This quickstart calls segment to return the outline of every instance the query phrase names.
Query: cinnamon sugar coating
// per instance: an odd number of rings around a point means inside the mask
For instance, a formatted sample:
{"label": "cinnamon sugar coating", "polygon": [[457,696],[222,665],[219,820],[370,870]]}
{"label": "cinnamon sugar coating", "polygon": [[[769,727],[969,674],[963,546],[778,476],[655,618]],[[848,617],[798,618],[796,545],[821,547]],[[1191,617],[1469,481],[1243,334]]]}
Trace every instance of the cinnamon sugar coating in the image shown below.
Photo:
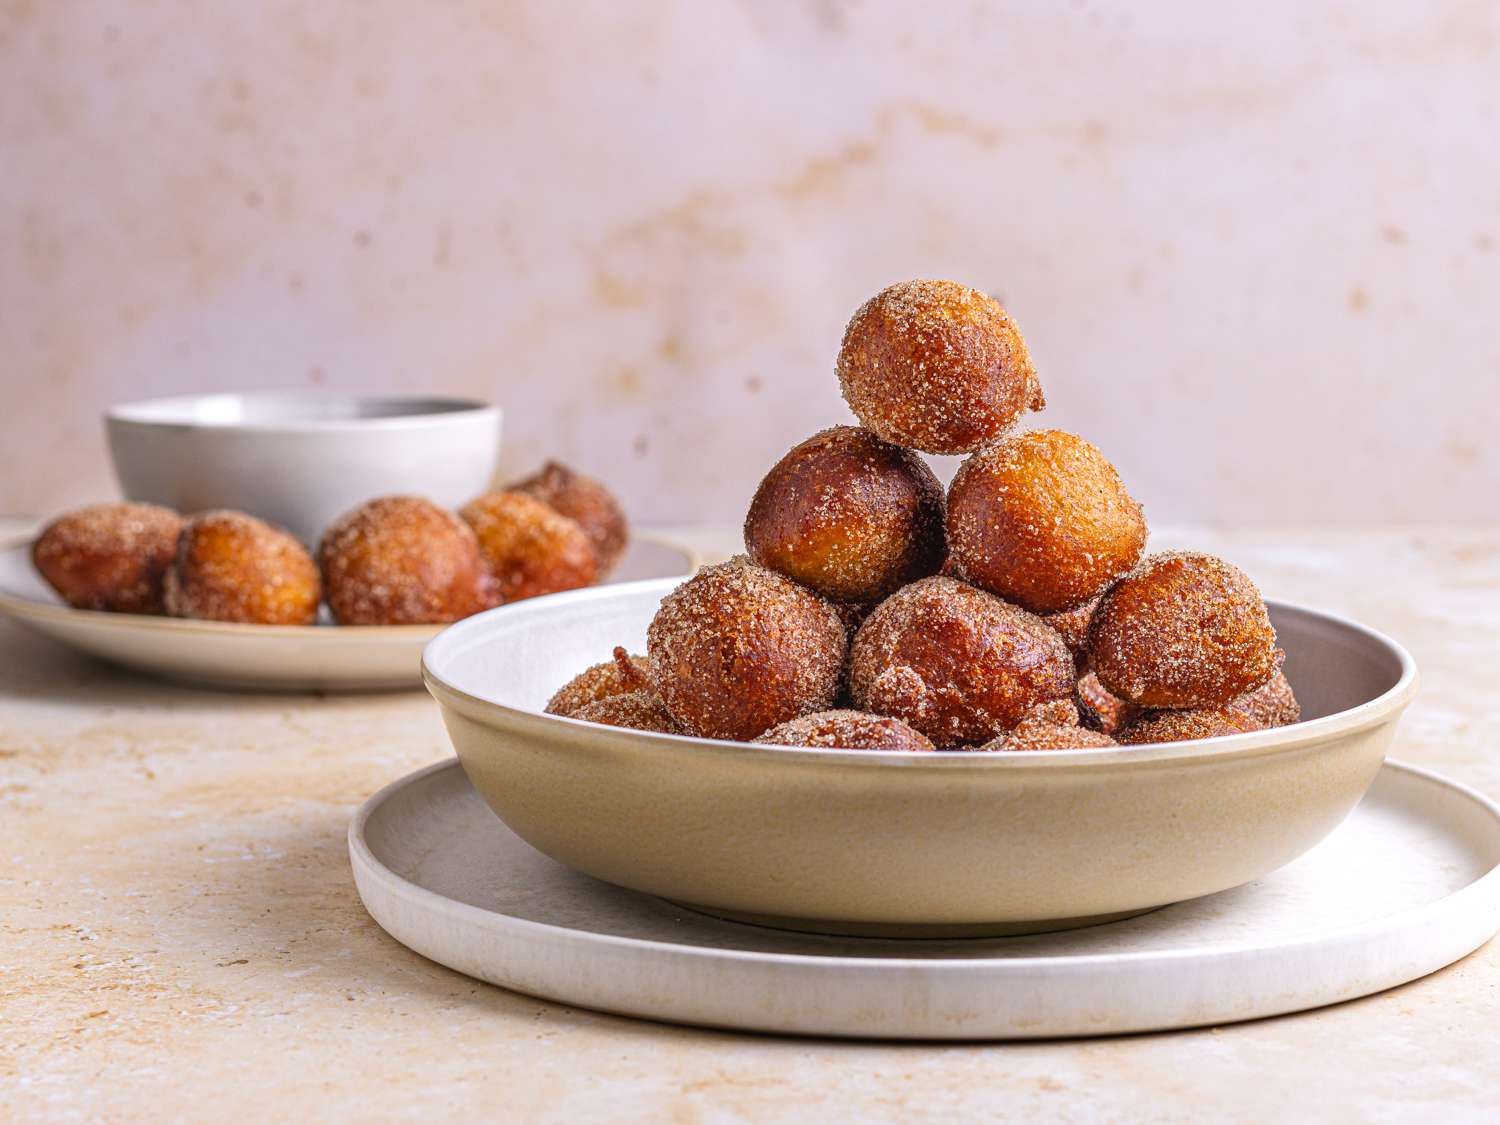
{"label": "cinnamon sugar coating", "polygon": [[931,751],[935,747],[930,740],[900,719],[846,709],[833,709],[814,713],[784,722],[753,740],[758,743],[811,748],[895,750],[904,751]]}
{"label": "cinnamon sugar coating", "polygon": [[494,583],[485,567],[473,531],[453,513],[420,497],[394,496],[374,499],[341,516],[324,534],[318,551],[329,607],[340,625],[385,625],[451,622],[499,604]]}
{"label": "cinnamon sugar coating", "polygon": [[1087,670],[1088,629],[1093,615],[1100,599],[1096,597],[1075,608],[1042,615],[1045,622],[1059,633],[1072,654],[1080,675]]}
{"label": "cinnamon sugar coating", "polygon": [[1103,733],[1079,726],[1079,711],[1072,702],[1054,701],[1032,709],[1014,729],[977,748],[980,751],[1024,751],[1112,747],[1117,745],[1114,739]]}
{"label": "cinnamon sugar coating", "polygon": [[1300,720],[1301,710],[1290,683],[1283,672],[1279,670],[1263,685],[1237,698],[1227,705],[1227,709],[1266,729],[1293,724]]}
{"label": "cinnamon sugar coating", "polygon": [[1023,339],[1005,309],[984,293],[951,281],[915,280],[891,285],[860,307],[847,326],[837,360],[837,372],[845,399],[861,423],[889,442],[931,453],[954,454],[971,452],[1005,433],[1025,411],[1042,409],[1046,404]]}
{"label": "cinnamon sugar coating", "polygon": [[902,718],[941,748],[984,742],[1016,726],[1030,709],[1041,703],[1071,697],[1076,677],[1072,659],[1059,635],[1035,615],[954,578],[932,577],[903,588],[875,609],[856,636],[851,655],[850,680],[852,698],[860,709]]}
{"label": "cinnamon sugar coating", "polygon": [[479,496],[461,509],[460,516],[474,531],[485,563],[495,579],[502,602],[507,603],[541,595],[591,585],[599,578],[599,560],[592,543],[579,523],[563,515],[541,501],[518,492],[500,491]]}
{"label": "cinnamon sugar coating", "polygon": [[1153,710],[1144,712],[1119,730],[1115,736],[1120,745],[1136,745],[1198,740],[1242,733],[1263,729],[1250,719],[1227,708],[1202,708],[1178,710]]}
{"label": "cinnamon sugar coating", "polygon": [[983,448],[965,461],[948,489],[948,540],[964,576],[975,584],[1036,613],[1053,613],[1079,606],[1093,598],[1136,564],[1145,548],[1147,529],[1140,505],[1129,495],[1115,468],[1092,443],[1063,430],[1036,430],[1002,439]]}
{"label": "cinnamon sugar coating", "polygon": [[680,734],[684,732],[672,717],[659,697],[650,691],[638,690],[609,696],[588,704],[568,717],[610,726],[660,733]]}
{"label": "cinnamon sugar coating", "polygon": [[749,557],[802,583],[835,601],[876,602],[906,583],[936,573],[946,557],[943,490],[932,470],[915,454],[856,426],[837,426],[814,435],[790,450],[765,476],[753,497],[743,531]]}
{"label": "cinnamon sugar coating", "polygon": [[613,651],[612,659],[592,666],[576,676],[552,695],[545,708],[545,713],[563,716],[571,716],[588,705],[609,697],[639,691],[652,691],[649,658],[643,655],[628,654],[624,648],[617,646]]}
{"label": "cinnamon sugar coating", "polygon": [[96,504],[66,513],[45,526],[32,545],[32,563],[40,574],[69,605],[82,609],[125,613],[158,615],[164,613],[164,575],[176,553],[182,518],[175,511],[155,505],[129,502]]}
{"label": "cinnamon sugar coating", "polygon": [[647,633],[654,685],[671,714],[689,733],[712,738],[746,741],[791,718],[831,708],[840,683],[847,649],[845,626],[834,607],[819,595],[777,573],[740,558],[704,569],[666,596]]}
{"label": "cinnamon sugar coating", "polygon": [[1216,708],[1265,683],[1275,670],[1275,633],[1259,590],[1243,572],[1217,557],[1192,553],[1168,553],[1148,557],[1135,571],[1111,588],[1096,610],[1090,628],[1089,661],[1101,684],[1117,697],[1145,706],[1171,708]]}
{"label": "cinnamon sugar coating", "polygon": [[508,491],[518,492],[545,503],[560,514],[577,522],[594,548],[599,580],[607,575],[617,564],[629,541],[629,523],[615,496],[598,480],[550,459],[537,474],[510,485]]}
{"label": "cinnamon sugar coating", "polygon": [[311,625],[315,621],[321,596],[320,572],[303,544],[286,532],[243,512],[222,510],[197,514],[184,521],[175,558],[164,576],[164,599],[167,612],[173,616],[236,623],[278,625]]}

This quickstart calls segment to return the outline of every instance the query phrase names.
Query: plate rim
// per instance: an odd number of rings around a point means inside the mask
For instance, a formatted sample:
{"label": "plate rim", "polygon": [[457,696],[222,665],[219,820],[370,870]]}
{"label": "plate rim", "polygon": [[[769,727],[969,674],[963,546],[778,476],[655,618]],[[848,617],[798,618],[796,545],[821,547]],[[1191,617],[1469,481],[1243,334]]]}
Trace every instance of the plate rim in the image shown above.
{"label": "plate rim", "polygon": [[[653,939],[604,934],[520,918],[449,898],[397,874],[375,855],[363,835],[368,822],[383,805],[401,791],[445,770],[463,770],[458,757],[452,757],[429,765],[388,783],[360,805],[350,823],[346,839],[357,884],[361,873],[383,884],[388,890],[454,918],[531,936],[584,945],[600,943],[620,949],[713,962],[753,963],[761,967],[782,966],[852,972],[879,970],[918,970],[945,973],[986,970],[994,973],[1019,975],[1070,968],[1085,971],[1124,964],[1134,967],[1226,960],[1270,952],[1285,953],[1376,937],[1379,933],[1421,928],[1435,917],[1457,912],[1465,915],[1476,902],[1500,917],[1500,858],[1479,877],[1443,897],[1389,915],[1270,942],[1236,942],[1219,945],[1127,952],[1015,957],[972,957],[947,960],[765,952],[679,944]],[[1380,768],[1434,785],[1477,806],[1485,814],[1500,849],[1500,804],[1472,787],[1415,764],[1387,759]],[[363,888],[359,888],[360,899],[373,918]]]}

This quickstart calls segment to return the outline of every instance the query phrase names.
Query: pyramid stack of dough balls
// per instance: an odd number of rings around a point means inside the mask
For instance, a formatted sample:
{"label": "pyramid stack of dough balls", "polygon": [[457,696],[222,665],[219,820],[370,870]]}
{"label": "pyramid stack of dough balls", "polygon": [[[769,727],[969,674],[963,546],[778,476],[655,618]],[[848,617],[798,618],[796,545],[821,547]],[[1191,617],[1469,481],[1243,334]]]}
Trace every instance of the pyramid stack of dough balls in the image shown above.
{"label": "pyramid stack of dough balls", "polygon": [[421,497],[391,496],[370,500],[342,516],[324,534],[318,552],[330,611],[340,625],[401,625],[451,622],[498,604],[494,581],[486,569],[473,532],[451,512]]}
{"label": "pyramid stack of dough balls", "polygon": [[36,569],[69,605],[81,609],[110,612],[159,615],[164,613],[164,578],[176,552],[182,520],[177,512],[155,505],[129,502],[96,504],[64,515],[47,524],[32,545],[32,561]]}
{"label": "pyramid stack of dough balls", "polygon": [[[667,597],[648,631],[649,676],[665,715],[687,735],[814,748],[1036,752],[1218,736],[1294,722],[1299,714],[1261,594],[1239,570],[1208,555],[1145,555],[1149,530],[1142,509],[1104,453],[1082,437],[1055,428],[1013,433],[1019,418],[1046,404],[1026,346],[1009,314],[986,293],[952,282],[918,280],[887,287],[856,311],[844,335],[835,366],[844,396],[861,425],[828,428],[794,446],[761,479],[743,525],[748,558],[707,570]],[[553,699],[610,692],[571,715],[603,722],[632,695],[633,672],[599,666],[582,674]],[[967,454],[946,495],[918,453]],[[643,730],[664,728],[648,694],[628,708]]]}
{"label": "pyramid stack of dough balls", "polygon": [[711,738],[746,741],[787,720],[831,708],[842,679],[847,646],[844,623],[828,600],[782,575],[742,558],[704,569],[666,597],[648,629],[648,651],[655,688],[673,719],[688,733]]}
{"label": "pyramid stack of dough balls", "polygon": [[546,503],[519,491],[497,491],[481,496],[463,507],[459,513],[473,530],[486,565],[495,580],[502,603],[593,585],[600,576],[599,559],[590,537],[576,520],[563,515]]}
{"label": "pyramid stack of dough balls", "polygon": [[908,583],[935,574],[946,559],[943,490],[932,470],[915,454],[858,427],[839,426],[818,433],[790,450],[767,474],[753,496],[743,531],[748,554],[756,563],[778,571],[837,602],[861,605],[878,601]]}
{"label": "pyramid stack of dough balls", "polygon": [[321,597],[320,571],[302,543],[286,532],[244,512],[221,510],[193,515],[183,524],[175,557],[164,578],[165,610],[174,616],[233,623],[271,625],[310,625],[315,621]]}

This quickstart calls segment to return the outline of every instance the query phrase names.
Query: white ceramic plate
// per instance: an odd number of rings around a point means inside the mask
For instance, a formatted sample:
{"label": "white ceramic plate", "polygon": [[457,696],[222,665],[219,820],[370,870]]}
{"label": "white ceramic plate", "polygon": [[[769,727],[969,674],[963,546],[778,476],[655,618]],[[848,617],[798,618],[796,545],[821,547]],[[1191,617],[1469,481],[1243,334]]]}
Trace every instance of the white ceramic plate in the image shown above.
{"label": "white ceramic plate", "polygon": [[1287,867],[1251,884],[1112,924],[1025,937],[906,941],[808,935],[719,920],[581,875],[531,849],[494,816],[454,760],[418,772],[380,791],[358,811],[349,832],[354,877],[367,910],[392,936],[423,956],[493,984],[578,1006],[669,1021],[759,1031],[875,1038],[974,1039],[1098,1035],[1225,1023],[1312,1008],[1380,991],[1431,973],[1476,949],[1500,928],[1500,808],[1480,795],[1423,770],[1388,762],[1356,811],[1324,841]]}
{"label": "white ceramic plate", "polygon": [[[173,680],[235,689],[347,691],[414,689],[421,687],[420,662],[422,650],[445,626],[338,627],[329,624],[307,627],[257,626],[78,610],[67,606],[33,569],[28,539],[0,547],[0,613],[78,650],[116,664]],[[651,534],[637,534],[610,578],[610,583],[689,575],[699,563],[693,551]]]}

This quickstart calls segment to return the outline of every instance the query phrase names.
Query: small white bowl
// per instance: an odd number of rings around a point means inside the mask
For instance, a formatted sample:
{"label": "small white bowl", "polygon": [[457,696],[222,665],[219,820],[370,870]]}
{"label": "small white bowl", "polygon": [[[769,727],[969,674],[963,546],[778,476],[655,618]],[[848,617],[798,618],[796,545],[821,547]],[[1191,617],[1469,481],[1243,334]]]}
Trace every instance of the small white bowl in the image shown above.
{"label": "small white bowl", "polygon": [[297,393],[189,395],[117,405],[106,411],[106,429],[115,470],[126,497],[190,512],[216,508],[243,509],[313,544],[338,515],[375,496],[398,493],[420,495],[446,506],[457,507],[490,487],[500,451],[501,411],[478,400],[435,397],[331,396]]}

